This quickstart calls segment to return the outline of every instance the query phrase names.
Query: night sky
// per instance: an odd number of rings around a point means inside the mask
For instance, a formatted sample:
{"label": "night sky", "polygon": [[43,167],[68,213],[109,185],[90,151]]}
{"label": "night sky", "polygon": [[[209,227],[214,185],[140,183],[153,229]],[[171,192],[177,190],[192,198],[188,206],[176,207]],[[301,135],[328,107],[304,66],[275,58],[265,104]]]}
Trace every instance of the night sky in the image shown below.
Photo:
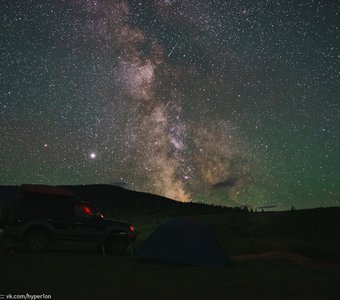
{"label": "night sky", "polygon": [[340,205],[340,100],[339,1],[270,1],[170,0],[129,1],[87,0],[48,1],[42,0],[1,0],[0,8],[0,185],[31,183],[60,185],[100,183],[117,184],[130,189],[163,195],[174,199],[228,205],[250,204],[254,207],[269,205],[287,208],[293,205],[297,208]]}

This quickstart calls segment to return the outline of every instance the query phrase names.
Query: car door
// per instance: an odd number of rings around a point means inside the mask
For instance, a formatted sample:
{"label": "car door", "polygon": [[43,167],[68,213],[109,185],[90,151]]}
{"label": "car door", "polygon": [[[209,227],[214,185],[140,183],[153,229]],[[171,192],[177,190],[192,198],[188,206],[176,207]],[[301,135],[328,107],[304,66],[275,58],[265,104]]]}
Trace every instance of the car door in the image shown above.
{"label": "car door", "polygon": [[54,230],[54,234],[57,239],[71,239],[78,234],[76,234],[76,230],[77,231],[74,220],[75,217],[74,212],[74,201],[67,199],[54,199],[50,200],[49,199],[48,212],[46,215],[46,220],[53,226]]}
{"label": "car door", "polygon": [[94,208],[89,205],[85,203],[76,203],[74,207],[75,217],[75,231],[77,239],[86,240],[94,240],[99,238],[100,232],[98,231],[99,225],[99,219]]}

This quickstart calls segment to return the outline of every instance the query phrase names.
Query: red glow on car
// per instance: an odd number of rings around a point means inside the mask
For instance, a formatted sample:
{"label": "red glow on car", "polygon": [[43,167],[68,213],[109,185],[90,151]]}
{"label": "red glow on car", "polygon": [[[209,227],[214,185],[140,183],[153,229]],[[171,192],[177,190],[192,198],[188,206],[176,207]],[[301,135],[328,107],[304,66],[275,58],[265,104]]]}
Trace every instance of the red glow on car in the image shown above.
{"label": "red glow on car", "polygon": [[84,206],[84,210],[85,210],[87,214],[92,215],[92,212],[90,208],[86,206]]}
{"label": "red glow on car", "polygon": [[130,228],[130,231],[134,232],[135,231],[135,227],[131,225],[129,228]]}

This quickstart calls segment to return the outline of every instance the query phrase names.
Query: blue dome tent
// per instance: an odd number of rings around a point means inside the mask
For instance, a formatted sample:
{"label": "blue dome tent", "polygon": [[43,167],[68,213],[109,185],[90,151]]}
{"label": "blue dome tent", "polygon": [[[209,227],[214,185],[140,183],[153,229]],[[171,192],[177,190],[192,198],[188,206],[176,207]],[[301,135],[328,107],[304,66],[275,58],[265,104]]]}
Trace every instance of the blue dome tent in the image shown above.
{"label": "blue dome tent", "polygon": [[144,259],[150,259],[173,262],[184,264],[200,266],[207,266],[230,267],[231,265],[230,261],[224,252],[223,249],[217,240],[215,236],[208,226],[192,218],[178,218],[161,225],[147,238],[140,251],[139,258]]}

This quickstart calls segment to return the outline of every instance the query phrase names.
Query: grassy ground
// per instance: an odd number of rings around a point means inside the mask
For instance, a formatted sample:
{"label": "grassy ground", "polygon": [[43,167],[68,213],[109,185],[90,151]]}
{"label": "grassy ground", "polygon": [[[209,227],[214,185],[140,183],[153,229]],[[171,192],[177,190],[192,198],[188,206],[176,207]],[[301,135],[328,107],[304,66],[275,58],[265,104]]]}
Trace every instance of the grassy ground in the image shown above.
{"label": "grassy ground", "polygon": [[13,293],[51,294],[54,299],[339,299],[340,293],[339,281],[340,273],[338,268],[326,267],[314,269],[293,265],[257,263],[241,263],[231,268],[208,268],[181,266],[165,264],[140,263],[129,257],[105,257],[90,253],[53,252],[36,255],[26,253],[4,254],[0,257],[1,271],[1,294]]}
{"label": "grassy ground", "polygon": [[[69,243],[60,243],[45,253],[34,254],[19,250],[12,253],[0,252],[0,294],[51,294],[54,299],[340,299],[340,263],[339,259],[340,247],[338,232],[339,214],[330,211],[313,212],[248,214],[244,213],[225,213],[217,215],[202,215],[196,217],[211,225],[225,251],[232,257],[234,268],[211,268],[193,267],[170,264],[138,262],[134,257],[105,257],[96,253],[94,245]],[[136,252],[142,242],[157,225],[176,215],[175,212],[150,213],[143,214],[130,212],[121,217],[135,223],[140,231],[140,238],[135,247]]]}

